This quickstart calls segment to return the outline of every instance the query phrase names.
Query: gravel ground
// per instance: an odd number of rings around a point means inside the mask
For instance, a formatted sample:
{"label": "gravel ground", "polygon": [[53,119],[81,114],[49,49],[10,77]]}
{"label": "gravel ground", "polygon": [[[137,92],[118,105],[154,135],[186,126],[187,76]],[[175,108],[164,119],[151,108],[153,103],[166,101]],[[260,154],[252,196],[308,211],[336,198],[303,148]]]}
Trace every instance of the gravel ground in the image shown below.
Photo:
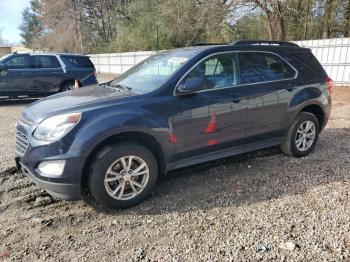
{"label": "gravel ground", "polygon": [[334,106],[329,124],[320,137],[316,151],[307,157],[299,159],[283,156],[276,147],[176,171],[160,181],[156,190],[149,199],[137,207],[114,213],[103,213],[90,207],[82,201],[68,202],[53,199],[13,168],[12,151],[14,124],[25,104],[16,103],[0,104],[1,134],[0,212],[0,261],[88,261],[92,260],[109,261],[258,261],[350,261],[350,105],[350,89],[337,88],[334,97]]}

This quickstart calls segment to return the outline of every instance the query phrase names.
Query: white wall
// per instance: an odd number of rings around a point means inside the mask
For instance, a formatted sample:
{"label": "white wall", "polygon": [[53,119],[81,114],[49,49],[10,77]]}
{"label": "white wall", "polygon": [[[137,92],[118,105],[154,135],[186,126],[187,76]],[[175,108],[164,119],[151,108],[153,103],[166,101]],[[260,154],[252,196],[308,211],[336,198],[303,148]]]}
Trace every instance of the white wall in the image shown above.
{"label": "white wall", "polygon": [[[330,77],[334,80],[336,84],[345,84],[350,85],[350,38],[337,38],[335,39],[309,40],[307,41],[296,41],[297,44],[303,47],[311,48],[314,54],[324,67]],[[134,65],[140,62],[150,56],[156,53],[156,51],[141,51],[139,52],[109,53],[103,54],[91,54],[90,57],[95,66],[98,73],[103,73],[120,74],[124,72]]]}

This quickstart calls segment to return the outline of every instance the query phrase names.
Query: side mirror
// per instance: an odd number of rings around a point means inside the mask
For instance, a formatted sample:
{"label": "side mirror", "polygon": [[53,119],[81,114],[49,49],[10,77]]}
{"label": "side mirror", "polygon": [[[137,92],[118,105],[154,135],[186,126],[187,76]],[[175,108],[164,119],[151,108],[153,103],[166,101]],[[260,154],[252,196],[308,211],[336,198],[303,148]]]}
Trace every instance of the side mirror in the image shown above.
{"label": "side mirror", "polygon": [[203,89],[204,81],[203,77],[190,77],[192,78],[187,78],[184,83],[179,86],[177,90],[180,94],[190,94]]}

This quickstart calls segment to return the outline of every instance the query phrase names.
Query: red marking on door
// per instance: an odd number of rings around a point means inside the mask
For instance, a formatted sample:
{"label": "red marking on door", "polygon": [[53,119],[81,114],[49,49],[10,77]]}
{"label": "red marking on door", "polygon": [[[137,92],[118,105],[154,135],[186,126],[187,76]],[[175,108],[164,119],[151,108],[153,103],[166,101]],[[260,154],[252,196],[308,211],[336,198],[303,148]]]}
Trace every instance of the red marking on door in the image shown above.
{"label": "red marking on door", "polygon": [[178,141],[176,135],[172,134],[169,134],[169,141],[172,143],[177,143]]}
{"label": "red marking on door", "polygon": [[206,134],[212,133],[216,132],[217,126],[216,113],[214,113],[216,112],[212,113],[211,118],[207,127],[205,131]]}
{"label": "red marking on door", "polygon": [[208,144],[209,146],[218,144],[219,143],[217,139],[212,139],[208,141]]}

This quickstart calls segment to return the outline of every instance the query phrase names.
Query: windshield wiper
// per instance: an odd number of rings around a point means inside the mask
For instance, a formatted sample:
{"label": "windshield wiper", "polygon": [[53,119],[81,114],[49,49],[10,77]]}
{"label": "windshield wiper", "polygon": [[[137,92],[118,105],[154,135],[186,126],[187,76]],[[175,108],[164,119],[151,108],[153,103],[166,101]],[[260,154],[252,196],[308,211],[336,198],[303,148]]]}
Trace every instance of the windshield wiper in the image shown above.
{"label": "windshield wiper", "polygon": [[106,87],[115,89],[119,90],[123,90],[128,91],[128,92],[132,90],[132,88],[124,85],[118,84],[112,85],[111,82],[107,82],[107,83],[100,84],[101,86],[105,86]]}
{"label": "windshield wiper", "polygon": [[132,89],[132,88],[121,84],[117,84],[113,85],[109,83],[109,86],[113,88],[122,89],[127,91],[131,91]]}

